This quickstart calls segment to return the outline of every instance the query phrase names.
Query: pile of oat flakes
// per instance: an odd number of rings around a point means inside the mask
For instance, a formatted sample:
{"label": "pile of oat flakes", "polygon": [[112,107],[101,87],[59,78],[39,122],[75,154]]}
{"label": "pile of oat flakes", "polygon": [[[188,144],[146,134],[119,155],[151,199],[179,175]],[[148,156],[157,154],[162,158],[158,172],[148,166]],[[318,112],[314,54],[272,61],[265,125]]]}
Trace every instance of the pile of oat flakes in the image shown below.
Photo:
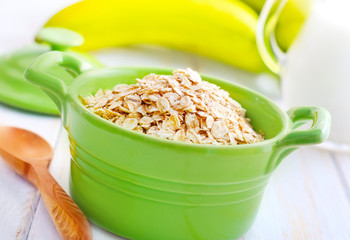
{"label": "pile of oat flakes", "polygon": [[91,95],[81,99],[82,103],[92,112],[122,127],[150,135],[161,137],[166,139],[200,144],[233,145],[258,142],[263,140],[262,134],[257,134],[253,129],[249,123],[249,119],[245,118],[245,111],[238,102],[229,97],[228,93],[217,86],[208,82],[202,80],[199,74],[191,69],[175,70],[172,75],[160,75],[150,74],[141,79],[137,79],[137,84],[130,85],[122,84],[117,85],[111,90],[98,90],[95,96]]}

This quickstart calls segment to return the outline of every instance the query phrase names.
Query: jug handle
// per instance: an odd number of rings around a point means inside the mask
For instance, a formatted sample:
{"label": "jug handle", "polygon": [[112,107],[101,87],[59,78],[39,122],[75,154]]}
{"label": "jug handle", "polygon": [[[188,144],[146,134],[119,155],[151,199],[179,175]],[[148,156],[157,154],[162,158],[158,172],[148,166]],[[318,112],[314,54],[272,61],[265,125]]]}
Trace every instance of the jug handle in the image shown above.
{"label": "jug handle", "polygon": [[[271,171],[277,167],[283,158],[292,152],[298,147],[305,145],[316,144],[323,142],[327,139],[330,131],[331,122],[331,118],[330,114],[326,109],[318,107],[310,107],[307,106],[303,107],[299,107],[291,108],[287,113],[291,121],[290,128],[285,136],[280,139],[277,143],[276,149],[275,153],[270,162],[267,168],[267,173]],[[298,128],[308,122],[310,120],[312,120],[312,124],[310,128],[303,130],[299,130]]]}
{"label": "jug handle", "polygon": [[279,16],[282,11],[288,0],[267,0],[264,5],[262,10],[259,16],[256,29],[256,41],[258,50],[263,61],[268,68],[273,72],[280,75],[282,70],[281,68],[284,64],[286,58],[286,54],[281,50],[277,43],[275,36],[275,29]]}
{"label": "jug handle", "polygon": [[25,71],[24,75],[27,80],[43,89],[56,104],[60,112],[63,121],[63,125],[66,126],[66,109],[67,91],[69,86],[77,76],[93,68],[93,66],[88,63],[78,59],[69,53],[57,51],[51,51],[41,55],[37,58],[29,65]]}

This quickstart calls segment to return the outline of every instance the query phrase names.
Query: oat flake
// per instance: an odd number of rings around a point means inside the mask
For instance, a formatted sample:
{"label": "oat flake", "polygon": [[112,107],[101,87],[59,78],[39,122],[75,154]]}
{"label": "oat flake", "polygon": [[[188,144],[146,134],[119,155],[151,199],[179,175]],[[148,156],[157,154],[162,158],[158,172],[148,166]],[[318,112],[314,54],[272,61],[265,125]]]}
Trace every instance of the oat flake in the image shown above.
{"label": "oat flake", "polygon": [[119,126],[142,133],[167,139],[191,143],[221,145],[233,145],[259,142],[264,139],[262,133],[256,133],[250,124],[250,120],[245,117],[245,109],[236,101],[229,97],[229,93],[210,83],[202,80],[199,74],[190,68],[175,70],[172,75],[162,75],[150,74],[141,79],[137,79],[137,83],[132,85],[121,84],[117,85],[111,90],[105,90],[99,89],[94,96],[79,97],[83,105],[89,110],[103,118]]}

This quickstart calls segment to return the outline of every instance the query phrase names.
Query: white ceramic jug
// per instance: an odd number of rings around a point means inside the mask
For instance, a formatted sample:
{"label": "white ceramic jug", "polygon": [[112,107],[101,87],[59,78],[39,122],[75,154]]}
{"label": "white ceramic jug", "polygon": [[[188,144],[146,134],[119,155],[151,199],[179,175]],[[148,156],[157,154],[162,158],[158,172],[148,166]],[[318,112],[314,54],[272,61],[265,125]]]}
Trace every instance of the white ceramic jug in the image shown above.
{"label": "white ceramic jug", "polygon": [[314,105],[321,106],[329,110],[332,116],[332,127],[328,144],[324,145],[325,147],[348,151],[350,150],[350,13],[350,0],[327,0],[315,2],[314,7],[308,19],[305,23],[297,38],[286,54],[279,49],[274,38],[274,28],[279,15],[287,0],[267,0],[259,18],[257,30],[257,42],[259,51],[266,65],[274,72],[281,76],[282,95],[284,104],[288,107],[299,105]]}

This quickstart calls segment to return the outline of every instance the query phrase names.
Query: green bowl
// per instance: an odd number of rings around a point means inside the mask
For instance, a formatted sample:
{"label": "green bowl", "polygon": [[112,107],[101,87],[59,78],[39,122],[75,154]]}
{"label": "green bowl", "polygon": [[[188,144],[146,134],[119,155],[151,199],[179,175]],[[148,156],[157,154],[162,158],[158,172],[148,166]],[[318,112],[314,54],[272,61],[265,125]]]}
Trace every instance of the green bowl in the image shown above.
{"label": "green bowl", "polygon": [[[54,101],[60,110],[65,128],[68,130],[71,147],[71,193],[73,198],[90,220],[111,232],[130,239],[153,240],[163,240],[204,239],[223,240],[237,238],[247,231],[253,223],[260,204],[264,189],[272,172],[279,164],[284,157],[301,145],[320,143],[328,137],[330,125],[330,115],[325,109],[314,107],[300,107],[291,109],[286,113],[270,100],[255,92],[232,83],[207,76],[201,76],[205,80],[218,85],[225,90],[246,109],[254,129],[265,133],[266,141],[247,145],[231,146],[197,145],[166,140],[121,128],[88,111],[81,103],[77,97],[95,93],[99,88],[108,89],[120,83],[130,84],[150,73],[163,74],[171,74],[171,70],[154,68],[108,68],[95,70],[88,64],[67,53],[51,52],[41,56],[32,63],[26,71],[25,76],[31,82],[40,86]],[[305,130],[295,129],[307,120],[313,120],[312,126]],[[73,81],[62,74],[62,69],[74,77]]]}

